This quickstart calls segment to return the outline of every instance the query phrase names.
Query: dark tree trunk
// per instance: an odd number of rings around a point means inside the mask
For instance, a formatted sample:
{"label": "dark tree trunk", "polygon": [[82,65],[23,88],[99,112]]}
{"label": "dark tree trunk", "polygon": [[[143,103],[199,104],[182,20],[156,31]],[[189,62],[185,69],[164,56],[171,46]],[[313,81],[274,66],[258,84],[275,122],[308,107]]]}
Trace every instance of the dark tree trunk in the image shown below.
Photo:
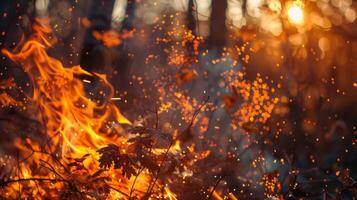
{"label": "dark tree trunk", "polygon": [[225,24],[226,20],[226,18],[227,0],[212,0],[212,11],[210,21],[210,28],[209,43],[209,47],[219,49],[225,46],[227,29]]}
{"label": "dark tree trunk", "polygon": [[108,29],[110,28],[111,24],[112,13],[115,1],[116,0],[93,0],[92,2],[91,9],[89,14],[89,18],[92,22],[94,26],[95,24],[100,25]]}
{"label": "dark tree trunk", "polygon": [[189,0],[188,4],[187,21],[187,26],[188,30],[191,30],[193,34],[194,33],[195,33],[196,28],[195,15],[195,9],[194,0]]}
{"label": "dark tree trunk", "polygon": [[136,0],[127,0],[126,12],[125,13],[125,18],[122,24],[121,30],[129,30],[129,31],[133,29],[134,25],[133,24],[135,17]]}
{"label": "dark tree trunk", "polygon": [[[188,5],[188,9],[186,19],[187,26],[187,30],[192,32],[192,34],[196,35],[196,23],[198,23],[200,22],[197,22],[195,16],[196,12],[195,9],[194,0],[189,0]],[[188,43],[187,46],[187,53],[189,56],[193,56],[194,54],[194,50],[193,43]]]}
{"label": "dark tree trunk", "polygon": [[100,32],[110,30],[111,26],[112,11],[114,6],[115,0],[93,0],[90,11],[88,17],[91,22],[91,25],[86,32],[83,47],[81,54],[81,66],[88,70],[93,71],[99,71],[105,67],[111,64],[110,52],[100,41],[96,40],[93,36],[93,31],[98,31]]}
{"label": "dark tree trunk", "polygon": [[[115,69],[118,73],[117,77],[115,78],[116,82],[117,89],[120,91],[130,91],[130,68],[133,62],[133,58],[128,56],[128,54],[132,53],[133,47],[132,48],[133,41],[130,39],[124,39],[118,49],[118,57],[116,58],[114,66],[117,69]],[[122,23],[121,30],[119,30],[123,33],[125,31],[131,31],[135,28],[134,24],[136,7],[137,3],[137,0],[127,0],[127,3],[125,11],[125,17]]]}
{"label": "dark tree trunk", "polygon": [[246,14],[247,8],[247,0],[242,0],[242,8],[243,16],[247,15]]}

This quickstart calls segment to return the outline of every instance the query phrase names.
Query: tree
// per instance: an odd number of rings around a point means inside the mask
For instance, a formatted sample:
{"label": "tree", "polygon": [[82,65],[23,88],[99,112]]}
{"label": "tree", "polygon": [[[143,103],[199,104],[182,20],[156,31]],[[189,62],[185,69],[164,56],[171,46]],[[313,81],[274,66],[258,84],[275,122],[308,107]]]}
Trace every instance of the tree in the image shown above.
{"label": "tree", "polygon": [[127,0],[126,12],[125,13],[125,18],[122,24],[122,28],[121,26],[122,31],[125,30],[129,30],[129,31],[133,29],[133,24],[135,16],[136,0]]}
{"label": "tree", "polygon": [[225,44],[227,30],[225,22],[226,22],[226,10],[228,5],[226,0],[212,0],[212,9],[210,21],[210,28],[209,43],[209,47],[218,49],[222,48]]}
{"label": "tree", "polygon": [[93,36],[93,31],[108,31],[111,27],[111,23],[112,13],[115,1],[115,0],[103,0],[99,1],[93,1],[91,7],[90,14],[89,12],[88,18],[91,22],[91,25],[86,32],[83,47],[81,54],[81,59],[80,63],[82,67],[91,70],[104,68],[106,66],[110,65],[111,62],[110,55],[107,48],[102,45],[100,41],[96,40]]}
{"label": "tree", "polygon": [[188,4],[187,21],[187,26],[188,30],[190,30],[194,33],[196,28],[194,27],[196,27],[195,18],[195,12],[194,14],[195,9],[194,0],[189,0]]}

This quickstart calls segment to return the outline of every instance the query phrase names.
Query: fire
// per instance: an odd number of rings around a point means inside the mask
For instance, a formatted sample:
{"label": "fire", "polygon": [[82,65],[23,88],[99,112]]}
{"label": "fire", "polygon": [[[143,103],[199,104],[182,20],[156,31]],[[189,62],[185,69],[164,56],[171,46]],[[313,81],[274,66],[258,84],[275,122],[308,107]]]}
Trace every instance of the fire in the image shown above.
{"label": "fire", "polygon": [[0,96],[0,107],[5,107],[13,105],[17,105],[20,104],[20,103],[7,94],[5,93],[1,93]]}
{"label": "fire", "polygon": [[170,200],[177,200],[176,196],[169,188],[165,188],[166,195],[164,196]]}
{"label": "fire", "polygon": [[[28,160],[20,165],[21,173],[15,178],[19,182],[12,186],[7,194],[8,197],[16,197],[19,188],[28,187],[39,188],[34,190],[37,195],[44,194],[45,191],[37,186],[35,181],[27,180],[19,181],[31,177],[36,177],[36,180],[51,182],[49,188],[62,188],[63,184],[59,179],[72,180],[74,175],[71,170],[67,170],[63,167],[53,167],[62,162],[56,159],[62,158],[71,163],[77,163],[70,158],[81,158],[83,162],[83,169],[89,170],[88,174],[95,174],[98,169],[97,155],[97,149],[111,143],[120,144],[125,150],[127,138],[119,136],[121,129],[119,125],[114,128],[108,128],[108,124],[113,123],[130,125],[131,123],[109,99],[113,98],[114,90],[105,75],[87,72],[79,66],[68,68],[64,67],[60,61],[48,55],[46,49],[54,45],[55,39],[50,39],[51,29],[44,21],[39,21],[40,23],[34,26],[35,34],[29,38],[18,52],[13,53],[3,48],[2,53],[22,67],[28,76],[33,89],[32,93],[28,97],[38,110],[34,115],[38,121],[42,122],[45,130],[43,141],[37,141],[31,138],[26,138],[25,142],[19,139],[15,145]],[[80,77],[90,77],[98,80],[98,87],[103,87],[101,99],[97,100],[89,98],[86,93],[84,84],[91,83],[83,81]],[[111,170],[110,177],[118,181],[116,187],[120,188],[129,193],[133,179],[125,181],[120,173]],[[134,189],[148,187],[149,177],[144,173],[138,178]],[[53,173],[46,173],[41,170],[34,172],[32,164],[38,162]],[[112,189],[109,196],[113,199],[126,196]],[[56,170],[66,172],[68,177],[57,174]],[[83,183],[77,183],[86,185],[89,177],[82,177]],[[113,134],[113,129],[118,133]]]}
{"label": "fire", "polygon": [[[176,199],[176,196],[167,185],[163,185],[157,176],[168,155],[176,155],[181,153],[181,145],[179,141],[174,142],[167,139],[165,135],[154,131],[155,141],[159,145],[149,147],[150,154],[159,158],[154,162],[150,161],[150,157],[143,161],[138,160],[132,162],[132,158],[138,157],[138,148],[143,154],[148,144],[145,140],[135,140],[124,132],[123,124],[131,125],[130,121],[122,114],[117,106],[112,101],[118,98],[113,97],[114,89],[104,74],[93,73],[86,71],[79,66],[64,67],[60,61],[48,55],[46,50],[54,45],[56,41],[46,21],[41,20],[33,27],[34,33],[15,53],[2,48],[2,53],[20,66],[27,73],[32,90],[29,94],[25,94],[30,104],[26,104],[28,111],[35,111],[29,115],[42,125],[39,138],[33,137],[32,133],[23,139],[19,138],[15,141],[15,145],[26,162],[18,165],[19,171],[12,177],[10,182],[5,181],[7,198],[16,198],[18,192],[27,189],[32,190],[26,194],[30,196],[61,198],[67,199],[76,198],[82,190],[87,194],[93,194],[108,199],[124,199],[141,198],[153,194],[169,199]],[[193,153],[195,159],[191,163],[208,156],[209,152]],[[99,91],[97,95],[92,92],[86,92],[87,84]],[[7,82],[2,84],[1,89],[16,86]],[[152,131],[141,127],[131,129],[138,131]],[[14,159],[10,159],[8,166],[13,165]],[[137,137],[141,135],[134,131]],[[139,147],[135,142],[139,142]],[[157,167],[155,162],[159,163]],[[49,190],[53,191],[48,194]]]}
{"label": "fire", "polygon": [[88,76],[98,78],[100,83],[107,87],[109,91],[106,95],[109,100],[113,95],[113,89],[104,75],[90,73],[84,70],[79,66],[75,66],[71,68],[65,68],[60,61],[47,55],[46,48],[51,47],[53,41],[48,40],[45,34],[50,34],[51,30],[45,26],[34,26],[36,33],[30,40],[26,42],[18,53],[13,54],[7,50],[1,51],[11,59],[16,62],[23,65],[24,70],[28,73],[33,89],[33,93],[30,99],[37,104],[43,112],[39,114],[46,118],[46,127],[51,138],[56,138],[55,146],[62,140],[65,142],[61,153],[66,154],[72,151],[76,152],[82,155],[90,152],[90,148],[96,148],[106,144],[110,141],[104,137],[105,133],[100,130],[110,118],[122,124],[130,124],[130,121],[125,118],[114,104],[110,102],[106,102],[99,104],[87,97],[82,80],[78,77],[83,76]]}
{"label": "fire", "polygon": [[[66,67],[57,59],[48,55],[46,51],[56,43],[47,21],[39,21],[34,27],[34,34],[13,52],[2,48],[2,53],[20,66],[27,75],[32,91],[25,94],[28,103],[24,103],[28,114],[33,121],[39,122],[38,133],[30,132],[23,137],[17,137],[14,145],[22,160],[18,162],[16,172],[7,173],[12,175],[10,181],[4,181],[0,173],[0,186],[5,185],[5,197],[13,199],[20,193],[26,192],[22,197],[74,199],[83,193],[90,199],[130,199],[151,198],[177,199],[178,189],[173,187],[175,179],[185,181],[194,177],[197,172],[196,163],[210,157],[212,148],[206,149],[195,143],[191,143],[193,126],[199,127],[199,138],[204,140],[204,135],[209,127],[210,119],[202,113],[214,109],[212,102],[202,102],[196,98],[188,95],[177,87],[199,77],[199,71],[189,67],[181,67],[176,76],[176,85],[165,87],[158,81],[158,88],[163,97],[157,113],[157,123],[154,129],[137,122],[135,127],[127,128],[123,125],[133,125],[112,101],[122,98],[114,96],[114,89],[104,74],[88,72],[79,66]],[[241,126],[248,132],[256,132],[253,123],[266,123],[277,101],[271,97],[272,90],[259,75],[253,82],[241,80],[243,75],[235,73],[231,74],[227,75],[232,93],[226,106],[235,110],[232,114],[235,126]],[[180,113],[181,119],[188,126],[182,130],[171,128],[171,121],[165,133],[158,125],[159,115],[173,109]],[[184,62],[189,66],[197,56],[199,39],[191,34],[184,36],[184,41],[173,48],[182,49],[187,45],[196,53],[186,56],[186,50],[178,51],[190,59]],[[111,33],[94,32],[96,38],[108,47],[117,46],[124,37]],[[12,82],[0,83],[0,90],[17,86]],[[214,199],[223,199],[220,191],[211,190]],[[7,166],[13,166],[17,161],[10,157]],[[15,104],[8,96],[2,104]],[[245,102],[240,105],[235,104],[240,97]],[[95,91],[87,92],[88,88],[95,88]],[[141,81],[142,77],[136,77],[137,81]],[[210,142],[210,148],[216,145]],[[233,193],[229,198],[234,199]]]}
{"label": "fire", "polygon": [[[5,92],[0,92],[0,107],[17,106],[22,106],[22,103],[16,100]],[[16,85],[12,79],[7,79],[9,80],[1,81],[0,84],[0,91],[3,90],[11,89],[15,87],[16,87]]]}

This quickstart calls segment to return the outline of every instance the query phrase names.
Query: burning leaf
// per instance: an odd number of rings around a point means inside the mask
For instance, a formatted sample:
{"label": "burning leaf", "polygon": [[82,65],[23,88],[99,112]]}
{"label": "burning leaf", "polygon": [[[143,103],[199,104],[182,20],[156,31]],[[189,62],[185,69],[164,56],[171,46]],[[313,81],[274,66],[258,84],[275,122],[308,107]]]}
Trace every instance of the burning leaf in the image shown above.
{"label": "burning leaf", "polygon": [[109,144],[108,146],[102,148],[97,151],[101,155],[99,159],[101,169],[102,168],[109,168],[114,165],[114,169],[122,169],[122,174],[128,178],[129,180],[131,176],[136,174],[136,164],[132,158],[127,154],[121,154],[119,151],[119,147],[113,144]]}
{"label": "burning leaf", "polygon": [[137,158],[141,165],[146,168],[151,172],[154,173],[160,169],[159,164],[158,166],[160,156],[155,155],[154,153],[149,152],[145,151],[147,152],[143,152],[140,154],[138,154]]}
{"label": "burning leaf", "polygon": [[118,160],[117,158],[114,162],[114,168],[117,169],[122,169],[122,175],[126,176],[129,180],[132,175],[136,175],[136,167],[137,167],[135,163],[130,157],[128,154],[121,154],[123,155],[119,155]]}
{"label": "burning leaf", "polygon": [[132,134],[139,134],[139,136],[129,139],[128,142],[133,143],[140,144],[145,147],[148,148],[168,148],[172,140],[171,136],[167,134],[161,132],[157,130],[150,129],[142,127],[135,127],[130,130],[131,135]]}
{"label": "burning leaf", "polygon": [[135,155],[135,160],[150,171],[154,173],[160,168],[158,164],[160,156],[154,153],[152,149],[160,150],[169,148],[172,140],[170,136],[159,131],[142,127],[135,127],[129,131],[133,134],[138,134],[138,136],[130,139],[128,141],[130,144],[127,151]]}
{"label": "burning leaf", "polygon": [[184,67],[179,70],[179,71],[176,75],[176,83],[179,85],[192,81],[198,74],[197,73],[195,70]]}
{"label": "burning leaf", "polygon": [[236,98],[233,98],[235,97],[229,95],[225,95],[224,97],[223,95],[223,101],[226,107],[229,108],[233,108],[236,102]]}
{"label": "burning leaf", "polygon": [[76,170],[81,170],[85,169],[83,162],[89,155],[90,154],[86,154],[80,158],[66,158],[69,160],[74,160],[69,163],[66,165],[70,168],[72,167]]}
{"label": "burning leaf", "polygon": [[131,161],[135,160],[136,161],[142,166],[148,169],[149,171],[154,172],[158,170],[159,168],[157,162],[156,164],[157,158],[156,160],[156,155],[149,150],[148,148],[144,148],[144,146],[141,141],[136,141],[136,143],[132,144],[128,147],[128,150],[132,156],[131,159]]}
{"label": "burning leaf", "polygon": [[119,162],[120,153],[119,151],[119,147],[113,144],[109,144],[108,146],[102,148],[97,151],[101,155],[99,159],[101,169],[102,168],[109,168],[115,163]]}

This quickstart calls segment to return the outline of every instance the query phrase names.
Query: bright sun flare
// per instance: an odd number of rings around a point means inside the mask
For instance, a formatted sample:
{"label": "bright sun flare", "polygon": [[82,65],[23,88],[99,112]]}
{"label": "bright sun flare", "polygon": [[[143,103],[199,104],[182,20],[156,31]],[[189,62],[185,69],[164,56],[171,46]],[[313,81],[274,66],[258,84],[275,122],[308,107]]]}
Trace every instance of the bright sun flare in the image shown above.
{"label": "bright sun flare", "polygon": [[290,22],[296,24],[302,24],[304,20],[304,17],[302,8],[298,5],[292,5],[288,10],[288,17]]}

